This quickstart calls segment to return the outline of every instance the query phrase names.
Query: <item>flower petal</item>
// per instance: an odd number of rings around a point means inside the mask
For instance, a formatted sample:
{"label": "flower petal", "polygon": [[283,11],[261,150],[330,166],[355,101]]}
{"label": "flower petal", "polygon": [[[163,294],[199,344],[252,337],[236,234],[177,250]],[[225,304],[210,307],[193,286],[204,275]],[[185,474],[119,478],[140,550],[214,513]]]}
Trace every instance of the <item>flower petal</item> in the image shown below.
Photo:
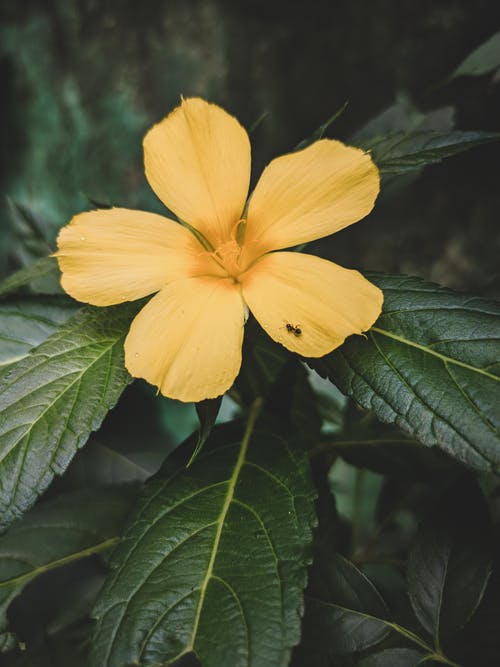
{"label": "flower petal", "polygon": [[159,290],[169,281],[197,273],[208,273],[203,262],[217,267],[192,234],[178,223],[156,214],[117,208],[102,210],[97,210],[76,215],[69,224],[60,230],[57,242],[58,250],[56,254],[62,274],[61,282],[65,291],[77,300],[100,306],[105,306],[137,299]]}
{"label": "flower petal", "polygon": [[125,364],[132,376],[143,378],[158,387],[165,396],[187,402],[203,400],[221,395],[232,385],[241,365],[241,354],[244,326],[244,305],[239,287],[230,279],[204,277],[175,281],[159,292],[135,318],[125,342]]}
{"label": "flower petal", "polygon": [[338,141],[323,139],[300,151],[282,156],[272,161],[264,171],[249,202],[245,243],[248,251],[254,258],[265,252],[289,247],[314,240],[333,233],[365,217],[372,209],[379,190],[379,173],[370,156],[359,149],[346,146]]}
{"label": "flower petal", "polygon": [[229,239],[232,228],[241,217],[249,187],[251,154],[248,134],[236,119],[219,107],[198,98],[182,100],[182,104],[148,132],[144,140],[144,155],[146,174],[152,188],[165,205],[181,219],[196,228],[216,248]]}
{"label": "flower petal", "polygon": [[306,357],[320,357],[342,344],[347,336],[365,331],[373,325],[380,313],[383,300],[383,293],[356,271],[343,268],[331,262],[314,256],[290,252],[278,252],[266,255],[241,277],[243,296],[251,311],[261,325],[272,338],[290,350]]}

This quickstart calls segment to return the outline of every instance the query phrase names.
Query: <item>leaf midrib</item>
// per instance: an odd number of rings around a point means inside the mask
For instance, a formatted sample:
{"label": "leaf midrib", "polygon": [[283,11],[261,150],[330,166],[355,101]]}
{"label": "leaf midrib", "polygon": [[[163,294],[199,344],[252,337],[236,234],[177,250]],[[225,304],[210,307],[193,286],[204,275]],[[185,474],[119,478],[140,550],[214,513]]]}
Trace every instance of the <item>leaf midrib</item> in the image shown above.
{"label": "leaf midrib", "polygon": [[7,586],[17,586],[22,585],[41,574],[75,561],[107,550],[116,545],[120,538],[118,537],[111,537],[99,543],[72,553],[44,564],[36,566],[31,570],[15,577],[0,581],[0,589]]}
{"label": "leaf midrib", "polygon": [[481,368],[473,366],[469,364],[435,351],[424,345],[423,345],[399,335],[378,327],[372,327],[370,331],[375,332],[426,353],[437,358],[445,364],[450,363],[485,376],[499,383],[500,378]]}
{"label": "leaf midrib", "polygon": [[[17,448],[24,439],[28,437],[29,438],[33,429],[40,421],[54,406],[72,387],[80,381],[83,377],[99,360],[110,352],[120,339],[117,339],[112,341],[110,345],[105,348],[100,354],[93,359],[91,363],[87,366],[67,385],[64,388],[57,396],[54,400],[49,403],[45,408],[29,426],[12,446],[0,459],[0,465],[8,455],[16,448]],[[7,407],[9,408],[16,404],[12,404]],[[24,400],[25,396],[18,400]]]}
{"label": "leaf midrib", "polygon": [[209,562],[206,573],[200,588],[200,594],[195,616],[193,628],[189,645],[185,650],[185,652],[193,651],[206,593],[209,582],[213,575],[213,570],[224,525],[227,513],[233,500],[236,484],[241,470],[243,466],[250,439],[256,420],[261,408],[262,400],[258,398],[254,403],[250,412],[245,431],[236,463],[233,472],[229,481],[226,496],[221,511],[217,520],[217,527]]}

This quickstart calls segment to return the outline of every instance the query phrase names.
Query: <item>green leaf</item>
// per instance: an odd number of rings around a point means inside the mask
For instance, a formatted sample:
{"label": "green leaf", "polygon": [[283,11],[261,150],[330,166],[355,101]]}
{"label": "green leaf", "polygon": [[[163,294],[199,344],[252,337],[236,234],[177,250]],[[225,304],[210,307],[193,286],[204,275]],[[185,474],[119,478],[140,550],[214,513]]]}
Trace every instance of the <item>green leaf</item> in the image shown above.
{"label": "green leaf", "polygon": [[389,612],[383,599],[368,578],[350,562],[338,554],[334,553],[330,555],[322,554],[314,562],[306,595],[306,610],[303,627],[303,646],[308,652],[308,660],[304,654],[302,663],[313,666],[327,664],[330,657],[335,654],[345,654],[365,650],[376,645],[386,637],[390,631]]}
{"label": "green leaf", "polygon": [[62,474],[76,452],[86,441],[91,431],[98,428],[109,409],[114,406],[130,379],[123,365],[123,343],[131,318],[137,307],[127,305],[107,309],[87,308],[72,318],[26,358],[8,367],[3,373],[0,394],[0,411],[2,418],[0,425],[0,529],[4,529],[35,502],[36,498],[47,488],[55,474]]}
{"label": "green leaf", "polygon": [[200,424],[199,427],[197,439],[193,452],[187,464],[188,468],[192,464],[209,437],[213,427],[215,424],[222,402],[222,396],[218,397],[219,398],[204,400],[196,404],[196,410]]}
{"label": "green leaf", "polygon": [[0,645],[13,635],[6,633],[7,623],[6,614],[8,607],[30,581],[48,571],[94,554],[104,553],[116,545],[125,519],[137,494],[136,487],[130,486],[105,488],[65,495],[39,505],[10,528],[0,539]]}
{"label": "green leaf", "polygon": [[425,654],[419,651],[413,649],[401,648],[391,648],[368,656],[356,663],[356,667],[415,667],[424,664],[423,659]]}
{"label": "green leaf", "polygon": [[97,437],[91,439],[85,447],[79,451],[66,471],[60,483],[63,488],[88,488],[108,484],[117,484],[134,481],[144,481],[156,472],[165,458],[166,450],[164,445],[149,442],[149,436],[147,432],[144,439],[148,442],[137,441],[137,447],[132,450],[120,448],[121,442],[113,442],[113,446]]}
{"label": "green leaf", "polygon": [[500,67],[500,31],[498,31],[466,57],[453,72],[450,78],[453,79],[457,77],[465,75],[476,76],[482,75],[492,71]]}
{"label": "green leaf", "polygon": [[113,570],[95,608],[97,622],[90,663],[94,667],[161,664],[166,666],[193,651],[205,667],[287,666],[291,648],[299,641],[303,594],[312,539],[314,493],[304,452],[301,448],[269,432],[253,431],[257,407],[254,403],[244,434],[238,422],[215,427],[209,440],[190,468],[168,459],[162,472],[148,484],[135,516],[112,560]]}
{"label": "green leaf", "polygon": [[390,438],[376,438],[368,440],[357,439],[349,440],[340,439],[331,443],[332,452],[338,454],[348,463],[359,468],[365,468],[377,473],[397,475],[407,479],[420,479],[424,481],[450,471],[452,462],[439,451],[423,449],[419,443],[402,436],[397,437],[393,434]]}
{"label": "green leaf", "polygon": [[[43,257],[28,266],[17,271],[0,282],[0,297],[2,297],[32,283],[34,288],[34,292],[53,294],[55,291],[60,293],[60,289],[54,289],[53,283],[56,280],[45,281],[46,278],[56,278],[58,283],[59,275],[58,265],[55,258],[51,257]],[[36,289],[37,285],[39,289]]]}
{"label": "green leaf", "polygon": [[450,106],[442,107],[429,111],[422,111],[418,109],[407,94],[399,92],[396,97],[395,102],[367,122],[350,138],[350,143],[361,146],[367,146],[374,141],[374,137],[381,137],[398,133],[411,133],[431,130],[446,133],[454,128],[454,107]]}
{"label": "green leaf", "polygon": [[483,299],[465,296],[411,277],[372,275],[368,278],[384,291],[384,304],[381,316],[366,336],[351,337],[342,347],[321,359],[307,361],[322,375],[328,377],[366,409],[371,409],[381,421],[396,424],[425,445],[438,446],[460,461],[477,470],[500,471],[500,403],[498,399],[500,372],[500,305]]}
{"label": "green leaf", "polygon": [[362,147],[371,152],[372,157],[382,174],[400,174],[420,169],[428,165],[438,163],[445,159],[480,145],[500,140],[500,133],[476,131],[451,131],[446,133],[431,131],[419,131],[415,132],[398,132],[372,139],[363,143]]}
{"label": "green leaf", "polygon": [[444,496],[422,524],[419,529],[414,547],[410,554],[407,574],[410,599],[416,615],[423,626],[435,640],[436,649],[463,627],[477,608],[483,596],[491,572],[492,560],[492,544],[491,527],[487,503],[474,480],[461,478]]}
{"label": "green leaf", "polygon": [[75,314],[76,304],[60,299],[45,299],[36,300],[30,299],[20,301],[0,303],[0,366],[4,366],[26,357],[31,350],[39,345],[55,332],[57,328],[71,316]]}

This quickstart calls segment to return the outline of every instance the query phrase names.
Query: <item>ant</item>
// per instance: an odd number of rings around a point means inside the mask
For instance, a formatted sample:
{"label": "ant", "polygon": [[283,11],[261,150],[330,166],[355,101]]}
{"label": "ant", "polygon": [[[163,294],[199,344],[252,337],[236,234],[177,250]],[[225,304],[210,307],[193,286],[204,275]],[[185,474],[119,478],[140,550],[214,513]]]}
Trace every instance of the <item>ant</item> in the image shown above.
{"label": "ant", "polygon": [[296,337],[301,336],[302,332],[301,328],[297,325],[293,325],[289,323],[286,323],[286,328],[289,333],[293,333]]}

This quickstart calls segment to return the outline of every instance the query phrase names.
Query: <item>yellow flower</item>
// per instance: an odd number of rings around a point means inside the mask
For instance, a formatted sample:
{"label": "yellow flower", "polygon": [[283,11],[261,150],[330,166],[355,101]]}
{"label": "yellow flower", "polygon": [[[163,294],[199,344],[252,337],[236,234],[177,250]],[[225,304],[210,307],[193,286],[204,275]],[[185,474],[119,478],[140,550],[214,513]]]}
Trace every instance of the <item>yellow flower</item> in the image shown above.
{"label": "yellow flower", "polygon": [[265,169],[246,206],[250,176],[250,145],[247,133],[237,120],[219,107],[198,98],[187,99],[145,135],[144,143],[145,172],[153,191],[184,224],[156,214],[119,208],[79,213],[59,232],[57,257],[62,274],[62,287],[75,299],[102,307],[155,294],[133,321],[125,343],[125,365],[132,376],[142,378],[157,386],[165,396],[187,402],[216,397],[230,388],[240,368],[245,316],[248,308],[271,338],[303,357],[321,357],[341,344],[347,336],[368,330],[381,312],[382,292],[359,273],[311,255],[278,251],[329,235],[365,217],[371,210],[379,190],[379,173],[368,154],[337,141],[322,139],[302,150],[273,160]]}

